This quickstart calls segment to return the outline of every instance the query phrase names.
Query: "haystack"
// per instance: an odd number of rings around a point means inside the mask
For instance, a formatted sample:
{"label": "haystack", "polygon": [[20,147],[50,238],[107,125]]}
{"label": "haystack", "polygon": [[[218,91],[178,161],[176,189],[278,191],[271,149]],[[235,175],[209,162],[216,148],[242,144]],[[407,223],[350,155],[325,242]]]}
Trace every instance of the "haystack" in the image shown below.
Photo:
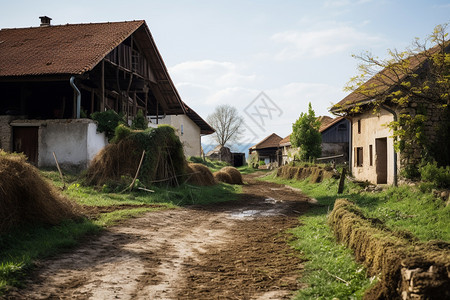
{"label": "haystack", "polygon": [[230,175],[232,181],[231,184],[243,184],[243,181],[241,173],[234,167],[228,166],[223,168],[220,170]]}
{"label": "haystack", "polygon": [[189,163],[186,168],[186,172],[187,178],[186,182],[190,184],[192,184],[202,186],[210,186],[216,184],[216,181],[212,173],[209,169],[209,168],[202,164],[196,163]]}
{"label": "haystack", "polygon": [[73,219],[81,216],[81,207],[64,197],[48,182],[42,178],[38,170],[33,166],[26,162],[25,156],[17,154],[8,154],[0,150],[0,232],[5,232],[13,227],[23,224],[44,224],[55,225],[66,219]]}
{"label": "haystack", "polygon": [[217,181],[226,183],[231,184],[232,184],[233,181],[230,175],[227,173],[223,171],[216,171],[218,172],[214,172],[213,175],[216,180]]}
{"label": "haystack", "polygon": [[143,131],[134,131],[123,126],[117,127],[114,142],[110,144],[98,153],[91,163],[86,174],[85,182],[90,185],[101,185],[113,182],[120,182],[123,177],[135,177],[143,151],[145,150],[145,156],[138,177],[141,183],[148,186],[158,183],[176,185],[181,179],[185,172],[185,159],[182,145],[179,139],[176,135],[173,127],[165,125],[161,125],[157,128],[149,128]]}

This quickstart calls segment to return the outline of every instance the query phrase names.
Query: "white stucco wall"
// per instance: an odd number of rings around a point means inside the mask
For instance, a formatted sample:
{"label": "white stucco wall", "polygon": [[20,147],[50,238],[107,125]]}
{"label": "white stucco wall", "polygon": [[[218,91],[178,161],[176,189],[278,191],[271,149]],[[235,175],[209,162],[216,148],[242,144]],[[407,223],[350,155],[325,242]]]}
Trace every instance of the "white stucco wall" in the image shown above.
{"label": "white stucco wall", "polygon": [[173,126],[176,130],[176,132],[180,139],[183,145],[185,154],[187,156],[201,156],[201,142],[200,127],[193,122],[188,116],[184,115],[171,115],[166,117],[163,119],[159,120],[159,124],[167,124]]}
{"label": "white stucco wall", "polygon": [[13,126],[38,126],[38,167],[52,167],[56,165],[53,155],[54,151],[61,167],[66,168],[86,168],[88,164],[101,149],[107,145],[107,140],[103,133],[96,133],[97,127],[95,122],[89,119],[80,119],[76,120],[70,119],[61,119],[57,120],[21,120],[12,122]]}
{"label": "white stucco wall", "polygon": [[[351,160],[352,172],[356,179],[365,181],[366,180],[373,183],[377,183],[376,162],[377,158],[376,149],[376,138],[387,138],[387,184],[394,184],[394,154],[392,134],[386,124],[393,121],[393,115],[382,108],[379,113],[374,114],[372,110],[352,118],[352,131]],[[363,166],[357,166],[356,164],[355,147],[363,147]],[[373,161],[372,167],[370,164],[369,145],[372,145],[373,152],[372,163]],[[361,132],[358,134],[358,120],[361,120]]]}

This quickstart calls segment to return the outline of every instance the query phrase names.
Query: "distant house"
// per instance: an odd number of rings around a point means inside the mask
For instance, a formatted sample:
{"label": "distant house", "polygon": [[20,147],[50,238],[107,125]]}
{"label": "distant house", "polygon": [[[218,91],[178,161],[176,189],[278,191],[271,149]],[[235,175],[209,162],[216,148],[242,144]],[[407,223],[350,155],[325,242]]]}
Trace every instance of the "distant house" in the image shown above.
{"label": "distant house", "polygon": [[[325,158],[330,157],[331,158],[327,160],[332,160],[339,163],[348,162],[349,152],[350,122],[343,117],[338,117],[325,123],[320,126],[319,131],[322,136],[322,141],[321,145],[322,151],[321,157]],[[341,155],[343,157],[335,157]]]}
{"label": "distant house", "polygon": [[[317,118],[321,123],[319,130],[322,136],[322,145],[321,143],[322,153],[321,157],[331,157],[324,161],[334,161],[340,163],[348,161],[349,141],[349,135],[350,125],[349,121],[342,117],[333,118],[326,116],[321,116]],[[292,147],[290,140],[290,135],[280,141],[279,145],[281,158],[281,165],[284,165],[294,160],[294,156],[298,151],[298,149]],[[341,155],[343,157],[335,157]]]}
{"label": "distant house", "polygon": [[200,130],[211,131],[197,117],[195,113],[190,111],[180,98],[145,21],[81,24],[51,25],[49,17],[41,17],[41,27],[9,29],[0,29],[0,147],[7,151],[25,152],[31,162],[39,166],[54,166],[52,152],[56,153],[61,164],[85,167],[93,157],[107,142],[103,135],[96,132],[96,123],[89,119],[82,119],[94,112],[113,110],[124,114],[130,122],[140,108],[147,115],[159,117],[163,115],[186,115],[200,123]]}
{"label": "distant house", "polygon": [[157,121],[160,124],[168,124],[174,127],[178,136],[183,144],[184,151],[186,156],[201,156],[202,149],[201,144],[201,136],[209,135],[216,131],[195,112],[195,111],[185,104],[184,105],[187,114],[183,115],[167,115]]}
{"label": "distant house", "polygon": [[[350,120],[350,165],[352,172],[356,179],[363,180],[378,184],[397,184],[397,175],[400,169],[412,163],[419,163],[422,157],[419,149],[396,152],[394,148],[394,141],[392,137],[392,131],[385,125],[397,119],[402,114],[416,115],[420,113],[425,115],[427,120],[424,126],[424,131],[430,143],[434,141],[439,123],[449,117],[442,114],[437,105],[422,98],[411,98],[407,104],[399,105],[391,101],[391,93],[402,89],[390,78],[399,78],[400,82],[410,80],[413,73],[422,74],[427,70],[427,63],[426,56],[418,55],[410,58],[408,66],[409,70],[408,74],[402,73],[394,73],[389,69],[384,69],[366,82],[358,89],[347,96],[331,108],[330,112],[343,115]],[[374,97],[367,94],[364,90],[373,91]],[[378,109],[374,111],[375,103],[379,103]],[[438,50],[433,48],[428,51]],[[445,50],[448,52],[449,46]]]}
{"label": "distant house", "polygon": [[255,145],[249,148],[249,154],[256,153],[260,160],[264,160],[267,165],[271,164],[275,164],[278,166],[279,162],[278,161],[279,154],[278,156],[277,152],[279,149],[279,144],[282,139],[281,137],[274,133],[268,136],[261,141]]}

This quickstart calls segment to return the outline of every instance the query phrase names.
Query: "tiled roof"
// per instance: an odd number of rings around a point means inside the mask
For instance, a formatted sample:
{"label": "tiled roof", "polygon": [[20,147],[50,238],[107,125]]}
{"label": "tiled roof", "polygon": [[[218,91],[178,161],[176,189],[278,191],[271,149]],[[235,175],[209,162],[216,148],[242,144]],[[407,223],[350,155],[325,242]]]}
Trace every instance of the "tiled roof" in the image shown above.
{"label": "tiled roof", "polygon": [[131,21],[125,22],[82,24],[55,25],[49,26],[0,30],[0,76],[48,75],[53,74],[81,74],[92,69],[104,57],[141,26],[146,21]]}
{"label": "tiled roof", "polygon": [[288,135],[288,136],[284,138],[279,142],[279,146],[286,146],[291,144],[290,141],[290,139],[291,135]]}
{"label": "tiled roof", "polygon": [[321,133],[331,127],[335,124],[345,118],[341,116],[340,117],[336,117],[336,118],[331,120],[331,121],[324,123],[322,123],[319,129],[320,134]]}
{"label": "tiled roof", "polygon": [[[405,73],[400,71],[395,72],[388,68],[382,70],[371,78],[360,87],[333,106],[330,110],[335,112],[347,109],[359,104],[373,101],[375,95],[382,95],[390,92],[397,82],[400,82],[405,79],[413,72],[417,71],[423,63],[427,60],[428,56],[423,54],[423,52],[409,58],[409,65],[408,67],[409,71]],[[433,54],[440,50],[440,46],[436,46],[427,50],[428,54]],[[446,51],[448,50],[449,46],[446,46]]]}
{"label": "tiled roof", "polygon": [[257,144],[251,147],[250,149],[255,150],[267,148],[278,147],[280,142],[282,139],[281,137],[274,133],[272,133],[272,134],[268,136],[261,141]]}

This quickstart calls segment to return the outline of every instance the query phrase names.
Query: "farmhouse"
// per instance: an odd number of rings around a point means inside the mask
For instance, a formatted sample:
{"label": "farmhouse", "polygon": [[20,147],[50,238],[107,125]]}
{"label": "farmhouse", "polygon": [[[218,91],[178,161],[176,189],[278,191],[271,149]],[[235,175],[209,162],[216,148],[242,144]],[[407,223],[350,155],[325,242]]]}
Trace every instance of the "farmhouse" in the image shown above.
{"label": "farmhouse", "polygon": [[277,155],[279,148],[279,144],[282,139],[281,137],[274,133],[268,136],[255,145],[249,148],[249,154],[256,153],[259,159],[260,160],[264,160],[266,165],[274,164],[278,167],[278,155]]}
{"label": "farmhouse", "polygon": [[0,30],[0,147],[7,151],[24,152],[32,163],[38,166],[54,165],[52,153],[55,152],[62,164],[85,167],[93,157],[107,142],[102,134],[97,133],[95,121],[85,118],[92,113],[112,110],[123,114],[130,123],[139,109],[146,115],[152,116],[157,124],[161,116],[178,115],[188,116],[180,124],[181,130],[179,135],[186,136],[184,132],[189,132],[189,138],[184,141],[191,146],[193,152],[198,152],[200,134],[207,134],[213,132],[212,128],[182,101],[168,73],[165,65],[145,21],[81,24],[51,25],[49,17],[41,17],[41,26],[37,27]]}
{"label": "farmhouse", "polygon": [[[423,117],[421,124],[412,124],[412,129],[421,131],[421,138],[426,140],[428,145],[433,145],[436,141],[439,124],[448,121],[448,117],[437,101],[433,101],[433,97],[413,93],[404,104],[394,100],[394,96],[405,91],[410,82],[423,82],[430,72],[430,56],[438,52],[438,46],[407,59],[404,64],[382,70],[331,108],[331,112],[345,116],[351,122],[350,139],[351,143],[350,160],[350,166],[355,179],[367,181],[378,184],[397,184],[399,171],[410,166],[415,166],[421,161],[423,153],[416,136],[408,141],[408,147],[400,147],[397,153],[394,144],[393,133],[386,124],[419,115]],[[448,52],[448,45],[444,51]]]}

